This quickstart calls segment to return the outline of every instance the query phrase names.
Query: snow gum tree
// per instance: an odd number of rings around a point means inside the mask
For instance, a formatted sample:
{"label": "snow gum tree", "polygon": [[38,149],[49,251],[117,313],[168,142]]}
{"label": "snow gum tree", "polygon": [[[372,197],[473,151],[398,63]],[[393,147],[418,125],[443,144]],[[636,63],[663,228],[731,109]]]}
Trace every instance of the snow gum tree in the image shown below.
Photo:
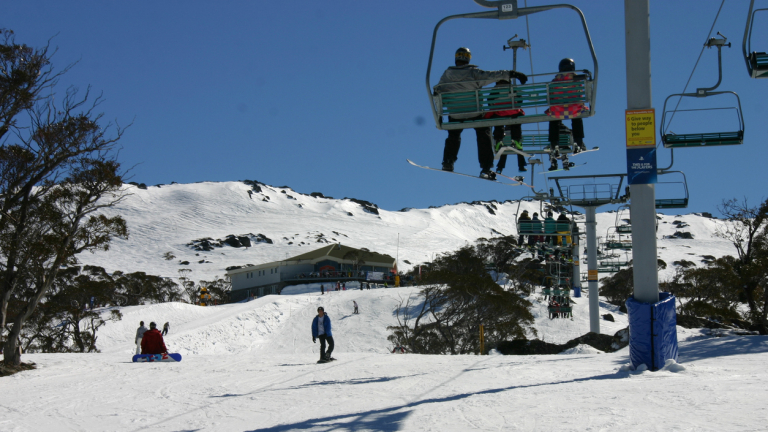
{"label": "snow gum tree", "polygon": [[759,206],[750,206],[746,199],[740,201],[733,199],[723,202],[719,209],[725,217],[726,221],[720,224],[716,235],[731,242],[735,246],[737,253],[735,257],[725,257],[714,262],[711,267],[718,268],[721,274],[731,282],[733,288],[739,292],[749,308],[749,319],[762,335],[768,335],[768,199]]}
{"label": "snow gum tree", "polygon": [[47,294],[62,267],[75,264],[77,254],[86,251],[107,250],[113,237],[127,237],[126,221],[120,216],[108,216],[101,210],[115,205],[124,197],[122,175],[117,159],[117,143],[124,131],[118,126],[102,125],[102,115],[94,112],[99,103],[99,97],[89,104],[89,91],[81,96],[76,89],[69,89],[55,100],[52,91],[41,97],[43,89],[53,89],[60,74],[52,72],[47,48],[35,49],[14,43],[12,32],[2,30],[0,34],[5,38],[0,47],[0,131],[2,137],[0,144],[0,324],[4,337],[4,363],[14,365],[21,363],[17,341],[24,324]]}
{"label": "snow gum tree", "polygon": [[479,325],[484,325],[486,339],[490,347],[496,342],[509,339],[525,339],[527,333],[536,333],[532,326],[534,320],[530,310],[531,304],[519,295],[498,285],[487,272],[484,260],[475,248],[468,246],[448,255],[442,256],[435,260],[431,270],[423,279],[425,286],[416,297],[404,300],[396,311],[398,325],[389,327],[392,333],[388,338],[394,345],[403,347],[414,353],[435,354],[462,354],[479,352]]}

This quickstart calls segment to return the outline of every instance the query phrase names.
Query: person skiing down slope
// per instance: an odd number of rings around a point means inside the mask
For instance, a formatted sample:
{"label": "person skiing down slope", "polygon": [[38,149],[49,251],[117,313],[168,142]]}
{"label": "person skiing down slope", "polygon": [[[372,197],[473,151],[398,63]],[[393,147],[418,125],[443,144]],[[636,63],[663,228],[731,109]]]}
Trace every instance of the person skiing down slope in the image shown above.
{"label": "person skiing down slope", "polygon": [[[320,353],[320,359],[317,363],[323,363],[336,360],[330,356],[334,348],[334,341],[332,336],[331,323],[330,318],[324,313],[324,309],[322,306],[317,308],[318,314],[314,319],[311,326],[313,343],[316,343],[316,339],[319,338],[321,342]],[[326,353],[326,341],[328,344],[328,350]]]}

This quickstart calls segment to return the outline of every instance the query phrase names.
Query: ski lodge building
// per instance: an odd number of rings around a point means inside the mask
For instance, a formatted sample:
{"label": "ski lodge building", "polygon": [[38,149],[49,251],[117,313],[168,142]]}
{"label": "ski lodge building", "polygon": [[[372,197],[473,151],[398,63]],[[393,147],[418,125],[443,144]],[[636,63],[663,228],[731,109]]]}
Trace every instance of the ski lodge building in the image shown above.
{"label": "ski lodge building", "polygon": [[226,274],[230,277],[232,288],[229,301],[235,302],[243,300],[252,296],[257,297],[270,294],[279,294],[284,287],[289,285],[359,281],[378,283],[385,282],[394,283],[395,259],[389,255],[372,252],[366,249],[360,249],[344,246],[339,243],[328,246],[280,261],[229,269]]}

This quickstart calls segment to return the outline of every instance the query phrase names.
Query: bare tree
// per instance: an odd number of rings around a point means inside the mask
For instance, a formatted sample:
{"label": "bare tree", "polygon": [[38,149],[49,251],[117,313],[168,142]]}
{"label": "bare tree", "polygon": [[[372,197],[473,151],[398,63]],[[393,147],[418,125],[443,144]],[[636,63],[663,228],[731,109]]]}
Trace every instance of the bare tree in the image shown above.
{"label": "bare tree", "polygon": [[[0,31],[6,39],[0,47],[0,136],[4,137],[0,149],[0,330],[9,332],[4,347],[4,361],[8,364],[19,364],[20,356],[16,349],[17,339],[26,321],[49,290],[61,267],[74,264],[78,253],[108,248],[112,237],[127,237],[125,221],[119,216],[107,217],[102,210],[117,204],[124,196],[120,166],[116,159],[118,141],[124,132],[120,127],[102,123],[102,115],[94,112],[100,102],[100,97],[89,103],[89,91],[81,96],[76,89],[69,88],[56,104],[52,92],[41,98],[42,90],[53,86],[60,74],[52,71],[47,47],[37,50],[14,43],[12,32]],[[29,114],[20,127],[19,116],[23,113]],[[11,299],[15,307],[9,311]]]}

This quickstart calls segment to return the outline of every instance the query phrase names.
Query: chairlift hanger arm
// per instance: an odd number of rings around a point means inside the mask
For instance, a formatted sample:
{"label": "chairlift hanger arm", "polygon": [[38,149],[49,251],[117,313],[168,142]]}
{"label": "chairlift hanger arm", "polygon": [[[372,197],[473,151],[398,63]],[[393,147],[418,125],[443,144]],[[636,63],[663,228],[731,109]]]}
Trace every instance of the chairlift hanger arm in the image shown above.
{"label": "chairlift hanger arm", "polygon": [[722,80],[722,65],[721,48],[724,46],[731,47],[731,43],[726,43],[727,38],[719,32],[716,33],[724,38],[720,39],[716,38],[710,38],[705,45],[707,48],[715,47],[717,48],[718,58],[718,80],[716,84],[712,87],[708,88],[698,88],[696,93],[702,96],[706,96],[710,92],[716,89],[720,84]]}

